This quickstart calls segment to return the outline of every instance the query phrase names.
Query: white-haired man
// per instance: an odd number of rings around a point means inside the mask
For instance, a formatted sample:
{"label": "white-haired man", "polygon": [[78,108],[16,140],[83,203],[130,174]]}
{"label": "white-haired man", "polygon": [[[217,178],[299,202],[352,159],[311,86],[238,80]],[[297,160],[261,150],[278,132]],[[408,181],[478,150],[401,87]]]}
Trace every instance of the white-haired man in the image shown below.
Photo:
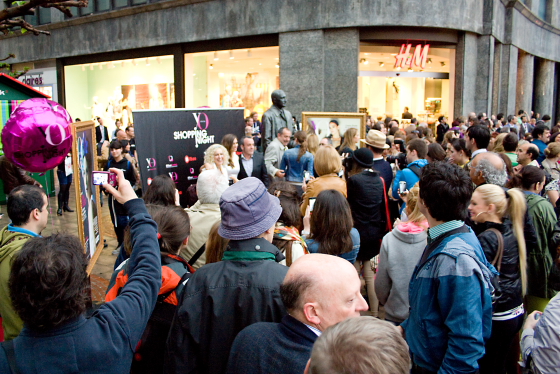
{"label": "white-haired man", "polygon": [[[198,177],[197,188],[198,201],[190,208],[186,209],[189,216],[192,228],[188,243],[181,251],[182,256],[189,261],[201,248],[206,242],[208,238],[210,230],[215,223],[221,220],[221,216],[219,202],[222,194],[229,186],[228,179],[221,173],[215,169],[203,171]],[[204,265],[206,261],[204,250],[201,250],[201,253],[196,261],[192,265],[196,269]]]}

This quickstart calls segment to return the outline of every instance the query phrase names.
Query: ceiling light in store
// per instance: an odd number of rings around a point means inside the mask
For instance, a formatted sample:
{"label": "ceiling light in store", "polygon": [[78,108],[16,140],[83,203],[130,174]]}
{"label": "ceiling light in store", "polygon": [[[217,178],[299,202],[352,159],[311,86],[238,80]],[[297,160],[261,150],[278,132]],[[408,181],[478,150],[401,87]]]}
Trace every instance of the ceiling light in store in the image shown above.
{"label": "ceiling light in store", "polygon": [[443,61],[440,63],[442,67],[446,66],[446,63]]}
{"label": "ceiling light in store", "polygon": [[275,67],[278,68],[280,67],[279,64],[276,64]]}
{"label": "ceiling light in store", "polygon": [[121,63],[121,67],[123,67],[124,69],[125,65],[125,61],[122,61]]}
{"label": "ceiling light in store", "polygon": [[214,68],[212,63],[211,65],[210,63],[209,68],[209,69],[213,69]]}
{"label": "ceiling light in store", "polygon": [[217,75],[221,78],[222,78],[226,75],[222,72],[221,72]]}
{"label": "ceiling light in store", "polygon": [[429,59],[428,57],[427,62],[431,64],[432,63],[432,59],[430,57]]}
{"label": "ceiling light in store", "polygon": [[161,58],[159,57],[157,57],[156,60],[158,64],[161,64]]}
{"label": "ceiling light in store", "polygon": [[366,56],[370,54],[368,53],[364,53]]}
{"label": "ceiling light in store", "polygon": [[413,70],[414,69],[410,68],[409,67],[408,72],[413,72]]}
{"label": "ceiling light in store", "polygon": [[132,59],[132,64],[135,66],[137,66],[137,61],[134,59]]}
{"label": "ceiling light in store", "polygon": [[231,49],[229,52],[229,59],[234,59],[233,52]]}
{"label": "ceiling light in store", "polygon": [[146,64],[146,66],[150,66],[150,63],[149,58],[146,58],[146,62],[145,60]]}
{"label": "ceiling light in store", "polygon": [[401,70],[401,67],[400,66],[395,69],[397,70]]}
{"label": "ceiling light in store", "polygon": [[382,67],[384,66],[384,62],[379,62],[379,66]]}
{"label": "ceiling light in store", "polygon": [[85,71],[85,65],[82,65],[82,71]]}
{"label": "ceiling light in store", "polygon": [[212,58],[216,61],[218,61],[219,60],[218,55],[218,53],[216,52],[214,52],[214,58]]}
{"label": "ceiling light in store", "polygon": [[247,57],[250,58],[252,57],[252,52],[249,48],[247,51]]}
{"label": "ceiling light in store", "polygon": [[365,58],[364,65],[370,64],[368,63],[370,62],[366,59]]}
{"label": "ceiling light in store", "polygon": [[263,63],[259,63],[260,67],[262,64]]}

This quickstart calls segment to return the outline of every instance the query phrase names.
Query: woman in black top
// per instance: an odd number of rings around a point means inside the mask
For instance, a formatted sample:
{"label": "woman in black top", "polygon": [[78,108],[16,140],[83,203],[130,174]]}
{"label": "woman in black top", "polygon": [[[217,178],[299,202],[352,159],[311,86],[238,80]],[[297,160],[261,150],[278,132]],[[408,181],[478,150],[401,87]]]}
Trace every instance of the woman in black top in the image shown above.
{"label": "woman in black top", "polygon": [[[492,335],[487,343],[485,356],[479,361],[480,367],[480,373],[505,373],[505,363],[507,354],[514,341],[516,334],[521,328],[524,316],[523,297],[527,289],[526,260],[526,247],[524,233],[524,220],[526,205],[524,194],[519,189],[511,189],[506,192],[499,186],[487,184],[477,188],[473,194],[469,210],[471,219],[482,227],[478,236],[481,245],[489,262],[493,262],[500,274],[499,279],[499,297],[494,305],[492,324]],[[500,245],[500,236],[503,242],[503,250],[502,259],[498,256]]]}
{"label": "woman in black top", "polygon": [[373,152],[366,148],[360,148],[353,153],[347,184],[347,198],[351,209],[354,226],[360,234],[360,248],[355,265],[359,273],[363,273],[367,288],[370,310],[373,315],[377,317],[379,305],[375,291],[374,284],[375,274],[370,260],[379,254],[381,241],[387,230],[387,225],[385,205],[385,188],[378,172],[373,170]]}

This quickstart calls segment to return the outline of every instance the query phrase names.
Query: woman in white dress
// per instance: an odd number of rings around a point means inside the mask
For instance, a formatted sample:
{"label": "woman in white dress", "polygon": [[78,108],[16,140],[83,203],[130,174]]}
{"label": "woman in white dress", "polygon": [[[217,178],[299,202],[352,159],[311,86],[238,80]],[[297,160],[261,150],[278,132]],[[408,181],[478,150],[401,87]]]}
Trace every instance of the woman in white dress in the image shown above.
{"label": "woman in white dress", "polygon": [[238,140],[236,136],[232,134],[226,134],[222,139],[221,143],[225,148],[228,152],[229,160],[225,162],[225,166],[227,170],[229,178],[235,183],[239,180],[237,178],[240,170],[240,166],[239,157],[236,152],[238,147]]}

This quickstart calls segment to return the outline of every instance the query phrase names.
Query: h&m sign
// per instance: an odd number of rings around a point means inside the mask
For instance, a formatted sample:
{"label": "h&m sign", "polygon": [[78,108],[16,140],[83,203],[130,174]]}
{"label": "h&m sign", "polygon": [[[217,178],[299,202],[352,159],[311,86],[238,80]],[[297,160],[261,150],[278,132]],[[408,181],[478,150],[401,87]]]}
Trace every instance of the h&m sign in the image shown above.
{"label": "h&m sign", "polygon": [[406,67],[411,68],[414,66],[424,69],[428,58],[428,54],[430,45],[429,44],[421,45],[420,44],[416,46],[413,53],[411,53],[412,44],[402,44],[400,51],[395,57],[396,60],[395,67],[399,67],[404,68]]}

